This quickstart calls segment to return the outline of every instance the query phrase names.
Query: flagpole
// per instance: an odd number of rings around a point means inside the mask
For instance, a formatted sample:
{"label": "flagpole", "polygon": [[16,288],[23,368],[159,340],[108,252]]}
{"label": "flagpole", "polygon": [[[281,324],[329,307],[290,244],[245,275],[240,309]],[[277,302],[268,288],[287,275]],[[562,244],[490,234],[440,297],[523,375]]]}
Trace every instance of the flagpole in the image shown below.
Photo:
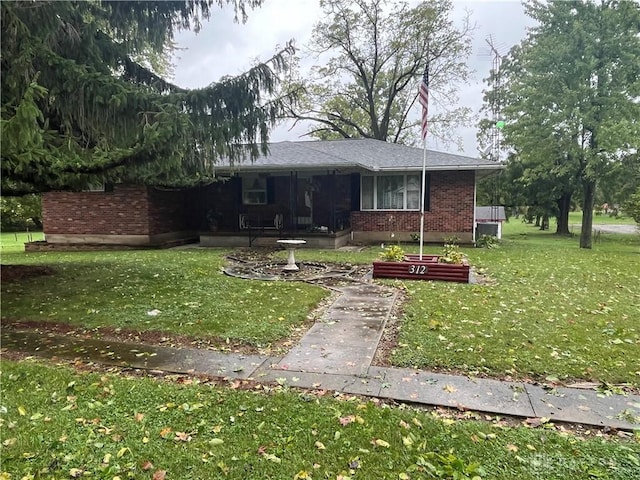
{"label": "flagpole", "polygon": [[424,232],[425,198],[426,174],[427,153],[426,142],[426,135],[423,139],[423,163],[422,168],[421,191],[421,206],[420,229],[419,261],[422,261],[423,255]]}
{"label": "flagpole", "polygon": [[422,107],[421,126],[421,134],[423,142],[423,154],[422,177],[421,181],[420,234],[419,259],[421,262],[423,258],[424,230],[425,200],[426,192],[426,174],[427,152],[428,103],[429,91],[429,71],[428,46],[427,48],[427,59],[423,76],[419,89],[418,98],[419,102]]}

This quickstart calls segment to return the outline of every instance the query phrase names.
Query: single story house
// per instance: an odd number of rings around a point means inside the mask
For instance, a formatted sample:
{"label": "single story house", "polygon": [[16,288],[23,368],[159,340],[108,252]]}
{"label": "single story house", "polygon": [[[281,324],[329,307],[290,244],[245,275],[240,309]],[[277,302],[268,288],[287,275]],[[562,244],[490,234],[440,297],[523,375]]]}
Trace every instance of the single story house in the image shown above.
{"label": "single story house", "polygon": [[475,215],[476,219],[476,237],[483,235],[491,235],[501,239],[502,237],[502,223],[506,220],[506,216],[504,206],[496,205],[491,206],[477,206]]}
{"label": "single story house", "polygon": [[[284,142],[269,144],[269,154],[251,162],[215,165],[218,181],[206,186],[183,189],[171,189],[138,185],[109,185],[95,191],[73,192],[50,192],[43,195],[43,212],[45,241],[50,244],[160,245],[189,240],[200,241],[203,246],[275,245],[278,238],[298,238],[306,240],[308,246],[320,248],[337,248],[350,242],[367,243],[411,240],[419,231],[423,157],[422,149],[370,139],[343,139],[345,140]],[[478,179],[502,168],[500,164],[476,158],[428,150],[425,183],[425,242],[441,242],[445,237],[456,236],[463,242],[473,242],[475,234],[475,190]]]}

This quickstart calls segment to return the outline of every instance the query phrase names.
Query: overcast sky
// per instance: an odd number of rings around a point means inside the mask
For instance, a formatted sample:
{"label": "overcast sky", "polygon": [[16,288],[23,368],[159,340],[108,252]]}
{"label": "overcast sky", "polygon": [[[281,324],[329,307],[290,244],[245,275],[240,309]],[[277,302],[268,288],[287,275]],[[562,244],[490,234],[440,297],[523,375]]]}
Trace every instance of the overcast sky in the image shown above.
{"label": "overcast sky", "polygon": [[[197,35],[193,32],[180,32],[176,38],[178,49],[174,62],[176,64],[174,81],[180,86],[187,88],[203,87],[226,75],[237,75],[248,69],[258,59],[265,60],[272,56],[277,49],[291,39],[295,39],[296,45],[301,47],[308,43],[313,25],[317,22],[321,14],[318,0],[265,0],[263,6],[250,12],[246,23],[233,23],[233,9],[217,10]],[[471,12],[471,21],[477,25],[473,38],[473,51],[468,60],[469,68],[475,72],[471,84],[459,92],[460,104],[471,108],[477,113],[482,105],[483,78],[487,77],[492,64],[486,40],[491,36],[501,53],[505,53],[525,36],[527,28],[533,26],[533,21],[525,16],[520,0],[484,0],[454,1],[453,20],[459,22],[467,10]],[[301,137],[309,127],[300,125],[291,131],[287,124],[274,129],[271,135],[271,142],[287,140],[306,140],[310,137]],[[463,152],[470,156],[477,156],[476,128],[460,128],[457,133],[463,138]],[[428,146],[436,150],[448,150],[444,145],[440,145],[435,137],[430,136]],[[419,114],[416,106],[416,119]]]}

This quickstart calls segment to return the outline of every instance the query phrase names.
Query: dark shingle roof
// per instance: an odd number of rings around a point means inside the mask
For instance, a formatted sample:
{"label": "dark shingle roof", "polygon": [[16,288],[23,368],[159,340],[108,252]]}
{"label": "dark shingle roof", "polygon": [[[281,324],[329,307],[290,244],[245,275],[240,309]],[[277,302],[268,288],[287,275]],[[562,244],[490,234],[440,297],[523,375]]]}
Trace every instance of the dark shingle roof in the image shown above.
{"label": "dark shingle roof", "polygon": [[[421,170],[423,163],[423,149],[371,139],[342,139],[325,141],[304,141],[292,142],[288,141],[269,144],[269,154],[258,158],[252,164],[250,161],[236,162],[232,167],[223,163],[216,165],[217,170],[256,171],[294,169],[358,168],[371,171],[386,171]],[[427,170],[499,170],[503,166],[491,161],[460,155],[427,150]]]}

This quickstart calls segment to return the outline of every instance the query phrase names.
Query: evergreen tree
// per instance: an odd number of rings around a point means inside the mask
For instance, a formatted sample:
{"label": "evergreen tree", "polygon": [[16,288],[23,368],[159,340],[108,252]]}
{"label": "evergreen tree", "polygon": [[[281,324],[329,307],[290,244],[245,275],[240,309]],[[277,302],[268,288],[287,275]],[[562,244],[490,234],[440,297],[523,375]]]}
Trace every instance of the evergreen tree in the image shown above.
{"label": "evergreen tree", "polygon": [[87,1],[4,1],[0,2],[2,29],[1,90],[2,190],[4,195],[62,189],[74,189],[101,182],[132,182],[167,185],[182,185],[211,179],[215,161],[221,157],[236,160],[245,155],[253,159],[265,149],[269,129],[282,113],[283,97],[276,95],[280,72],[286,69],[294,48],[289,44],[269,60],[236,77],[225,78],[202,89],[186,90],[170,83],[155,72],[152,66],[167,65],[162,60],[172,45],[174,33],[182,29],[199,29],[201,21],[209,18],[214,7],[230,2],[235,6],[237,18],[246,19],[245,8],[258,6],[263,0],[204,0],[140,2],[91,0]]}

